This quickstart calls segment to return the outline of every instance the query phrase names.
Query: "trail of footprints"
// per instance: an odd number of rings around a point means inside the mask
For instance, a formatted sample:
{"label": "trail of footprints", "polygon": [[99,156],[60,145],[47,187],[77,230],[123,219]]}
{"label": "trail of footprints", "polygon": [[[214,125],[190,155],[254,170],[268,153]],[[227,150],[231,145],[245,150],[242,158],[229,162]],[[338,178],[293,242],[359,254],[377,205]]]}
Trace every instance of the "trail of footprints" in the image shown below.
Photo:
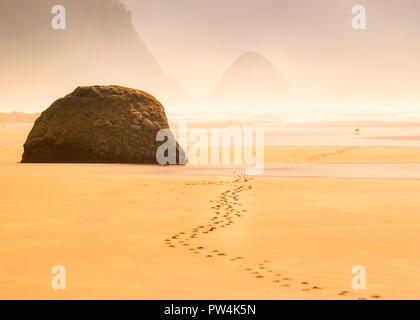
{"label": "trail of footprints", "polygon": [[[223,228],[227,228],[231,226],[239,219],[243,218],[247,213],[247,209],[242,209],[242,205],[239,201],[240,194],[253,188],[249,183],[253,179],[240,174],[233,182],[213,181],[205,181],[197,183],[191,183],[187,185],[229,185],[231,188],[220,194],[216,201],[211,200],[211,208],[214,213],[210,220],[207,224],[199,225],[188,232],[183,231],[173,235],[164,241],[166,246],[173,248],[179,247],[184,248],[193,254],[202,256],[207,259],[216,258],[228,260],[235,265],[255,278],[266,281],[270,281],[273,285],[277,285],[286,288],[295,285],[300,285],[302,291],[313,291],[322,290],[321,287],[313,285],[306,281],[295,281],[281,273],[275,271],[270,265],[270,261],[266,260],[256,263],[248,262],[245,257],[232,255],[220,250],[208,248],[200,240],[207,235]],[[351,293],[347,291],[343,291],[338,294],[343,297]],[[372,296],[372,298],[381,298],[378,296]],[[365,300],[363,297],[358,300]]]}
{"label": "trail of footprints", "polygon": [[332,152],[320,154],[315,155],[308,158],[309,161],[312,162],[318,163],[328,157],[333,156],[340,155],[348,152],[356,148],[354,147],[349,147],[342,149],[338,149]]}

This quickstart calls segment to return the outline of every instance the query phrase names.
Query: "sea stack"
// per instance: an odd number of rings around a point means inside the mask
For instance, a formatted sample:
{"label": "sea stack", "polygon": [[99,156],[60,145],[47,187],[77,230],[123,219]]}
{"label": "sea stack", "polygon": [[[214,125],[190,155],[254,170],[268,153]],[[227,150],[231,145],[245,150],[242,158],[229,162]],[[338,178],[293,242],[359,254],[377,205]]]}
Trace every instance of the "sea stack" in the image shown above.
{"label": "sea stack", "polygon": [[[26,141],[22,158],[22,163],[148,163],[152,164],[157,163],[156,152],[162,142],[155,141],[157,132],[162,129],[170,129],[163,105],[150,94],[139,90],[118,86],[92,86],[90,87],[79,87],[70,94],[54,102],[48,109],[44,111],[36,121]],[[185,153],[173,138],[179,158],[185,158]]]}
{"label": "sea stack", "polygon": [[227,110],[238,110],[249,107],[253,110],[261,110],[267,105],[280,105],[290,102],[291,96],[291,92],[288,82],[271,62],[260,54],[256,52],[246,52],[237,58],[224,74],[213,93],[210,97],[208,102],[213,106],[222,106]]}

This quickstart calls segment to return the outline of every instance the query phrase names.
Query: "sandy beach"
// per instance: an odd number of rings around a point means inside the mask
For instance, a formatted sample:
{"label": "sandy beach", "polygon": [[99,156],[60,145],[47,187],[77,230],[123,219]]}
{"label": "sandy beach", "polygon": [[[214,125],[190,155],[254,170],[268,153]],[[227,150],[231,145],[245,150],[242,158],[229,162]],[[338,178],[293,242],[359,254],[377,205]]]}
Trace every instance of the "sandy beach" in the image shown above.
{"label": "sandy beach", "polygon": [[[420,291],[420,236],[418,231],[420,226],[418,191],[420,180],[396,176],[392,179],[374,175],[368,178],[332,177],[323,171],[316,177],[279,176],[271,175],[250,178],[231,175],[203,174],[190,168],[165,168],[153,166],[118,165],[97,165],[19,164],[23,142],[30,127],[0,128],[0,299],[413,299],[418,298]],[[299,164],[315,168],[324,165],[397,164],[402,168],[419,162],[420,149],[399,147],[327,146],[266,146],[266,165],[289,164],[292,172]],[[51,268],[55,265],[65,265],[67,276],[67,290],[57,291],[51,288]],[[364,265],[367,273],[367,290],[352,290],[353,265]]]}
{"label": "sandy beach", "polygon": [[[195,1],[88,0],[0,1],[0,300],[139,300],[135,307],[138,315],[157,313],[149,319],[254,316],[271,319],[272,315],[284,316],[283,300],[419,300],[420,294],[420,1],[287,0]],[[266,308],[256,300],[274,300]],[[101,308],[109,317],[112,307]],[[314,308],[308,308],[309,317],[314,317]],[[219,300],[233,300],[224,305]]]}

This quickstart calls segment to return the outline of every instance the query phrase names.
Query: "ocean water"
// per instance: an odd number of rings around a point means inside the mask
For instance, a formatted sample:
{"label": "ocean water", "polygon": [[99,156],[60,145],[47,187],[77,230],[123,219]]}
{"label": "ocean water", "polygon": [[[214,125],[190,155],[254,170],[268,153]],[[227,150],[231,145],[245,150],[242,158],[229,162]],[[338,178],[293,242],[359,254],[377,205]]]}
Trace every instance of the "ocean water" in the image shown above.
{"label": "ocean water", "polygon": [[394,103],[384,102],[378,103],[318,104],[296,104],[274,108],[269,112],[264,111],[251,113],[247,112],[224,112],[216,109],[212,112],[183,113],[169,114],[171,126],[175,131],[181,121],[188,123],[188,128],[214,128],[237,127],[264,128],[265,132],[265,144],[270,145],[340,145],[383,146],[420,147],[420,103]]}
{"label": "ocean water", "polygon": [[420,122],[420,101],[416,102],[408,102],[344,103],[337,104],[331,103],[297,103],[288,105],[264,107],[257,106],[250,111],[244,110],[245,111],[228,112],[229,107],[201,108],[195,108],[200,112],[181,112],[169,114],[172,120],[209,121],[213,122],[222,121],[240,121],[244,123],[255,123],[259,122],[263,124],[271,123],[294,124],[306,124],[324,122],[379,122],[391,124],[397,122]]}

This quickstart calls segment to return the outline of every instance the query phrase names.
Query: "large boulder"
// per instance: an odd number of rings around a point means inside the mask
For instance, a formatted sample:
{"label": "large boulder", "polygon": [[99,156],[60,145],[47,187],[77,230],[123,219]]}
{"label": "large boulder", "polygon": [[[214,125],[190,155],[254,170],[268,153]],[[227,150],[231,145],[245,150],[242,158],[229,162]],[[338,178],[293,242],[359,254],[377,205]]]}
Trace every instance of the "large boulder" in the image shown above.
{"label": "large boulder", "polygon": [[[79,87],[72,93],[54,102],[48,109],[44,111],[36,121],[26,141],[22,158],[22,162],[27,163],[156,163],[156,151],[163,142],[156,141],[156,135],[159,130],[170,128],[163,106],[151,95],[143,91],[117,86],[94,86],[92,87]],[[173,138],[176,145],[177,155],[185,154]]]}

